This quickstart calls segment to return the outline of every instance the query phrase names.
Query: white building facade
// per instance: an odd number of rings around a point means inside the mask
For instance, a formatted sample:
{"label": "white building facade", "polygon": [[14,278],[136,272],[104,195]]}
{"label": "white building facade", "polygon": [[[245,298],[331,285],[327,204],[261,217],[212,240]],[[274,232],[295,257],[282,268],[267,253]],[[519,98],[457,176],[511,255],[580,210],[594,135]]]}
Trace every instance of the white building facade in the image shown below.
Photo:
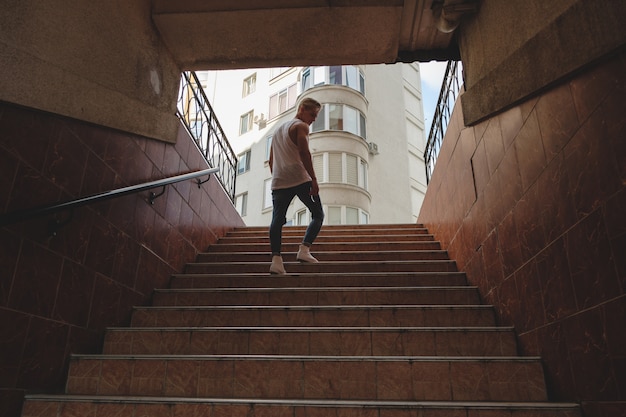
{"label": "white building facade", "polygon": [[[232,71],[206,71],[197,73],[229,142],[239,157],[235,205],[248,226],[268,226],[271,220],[272,206],[268,160],[272,134],[280,124],[295,117],[297,104],[303,97],[311,97],[322,103],[323,107],[311,129],[309,145],[320,189],[320,196],[326,216],[323,224],[415,223],[427,188],[423,155],[426,141],[419,64],[413,64],[304,67],[236,70]],[[307,225],[310,213],[296,197],[287,212],[288,225]]]}

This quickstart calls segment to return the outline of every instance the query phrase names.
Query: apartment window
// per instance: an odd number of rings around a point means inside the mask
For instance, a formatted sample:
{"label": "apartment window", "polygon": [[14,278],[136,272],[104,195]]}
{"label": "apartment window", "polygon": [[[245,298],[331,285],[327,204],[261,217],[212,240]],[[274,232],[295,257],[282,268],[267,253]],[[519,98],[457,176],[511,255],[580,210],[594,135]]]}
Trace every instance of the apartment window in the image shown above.
{"label": "apartment window", "polygon": [[277,77],[282,74],[289,70],[292,67],[277,67],[275,68],[270,68],[270,79]]}
{"label": "apartment window", "polygon": [[346,153],[332,152],[313,155],[313,166],[317,176],[319,183],[335,183],[350,184],[367,190],[368,186],[368,166],[366,161],[355,155]]}
{"label": "apartment window", "polygon": [[308,225],[309,223],[308,214],[309,214],[308,210],[304,209],[306,210],[301,210],[296,213],[296,225]]}
{"label": "apartment window", "polygon": [[330,225],[337,225],[346,224],[350,225],[363,224],[367,224],[369,220],[369,214],[361,209],[359,208],[344,206],[329,206],[327,209],[327,215],[325,218],[325,222]]}
{"label": "apartment window", "polygon": [[239,134],[242,135],[252,130],[253,122],[253,111],[251,111],[241,116],[240,121]]}
{"label": "apartment window", "polygon": [[265,160],[268,161],[270,156],[272,140],[272,136],[268,136],[266,139],[265,154]]}
{"label": "apartment window", "polygon": [[297,93],[297,85],[293,84],[287,88],[271,96],[270,98],[269,119],[271,119],[290,109],[294,107],[296,103]]}
{"label": "apartment window", "polygon": [[338,225],[342,224],[341,219],[341,211],[342,211],[340,206],[329,206],[327,210],[327,224],[332,225]]}
{"label": "apartment window", "polygon": [[243,80],[243,88],[242,97],[245,97],[255,92],[256,88],[256,73],[255,73]]}
{"label": "apartment window", "polygon": [[235,197],[235,207],[240,216],[243,217],[247,215],[247,205],[248,193],[246,192]]}
{"label": "apartment window", "polygon": [[264,192],[263,209],[267,209],[272,207],[273,205],[272,200],[271,179],[270,177],[270,179],[266,179],[264,182]]}
{"label": "apartment window", "polygon": [[313,67],[305,68],[302,73],[301,83],[303,91],[318,85],[343,85],[365,94],[365,84],[364,75],[358,67],[354,66],[330,66],[328,67]]}
{"label": "apartment window", "polygon": [[346,207],[346,224],[352,225],[354,224],[358,224],[359,220],[359,210],[356,208],[350,207]]}
{"label": "apartment window", "polygon": [[243,153],[238,156],[238,167],[237,172],[238,174],[242,174],[250,170],[250,164],[251,150],[247,150],[247,151]]}
{"label": "apartment window", "polygon": [[350,106],[342,104],[328,104],[323,106],[316,120],[311,126],[311,131],[314,132],[326,130],[334,130],[345,131],[366,139],[365,118],[360,111]]}

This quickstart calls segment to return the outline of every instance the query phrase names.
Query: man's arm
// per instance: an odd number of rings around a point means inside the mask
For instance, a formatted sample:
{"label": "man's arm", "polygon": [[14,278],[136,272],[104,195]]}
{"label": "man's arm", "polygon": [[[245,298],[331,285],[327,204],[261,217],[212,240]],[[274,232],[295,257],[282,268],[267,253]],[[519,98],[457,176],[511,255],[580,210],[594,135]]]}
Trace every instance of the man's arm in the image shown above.
{"label": "man's arm", "polygon": [[308,138],[309,130],[309,126],[305,123],[299,123],[295,125],[296,140],[296,144],[299,150],[300,158],[306,170],[311,177],[312,178],[311,195],[319,195],[319,186],[317,182],[316,175],[313,167],[312,158],[309,148],[309,142]]}

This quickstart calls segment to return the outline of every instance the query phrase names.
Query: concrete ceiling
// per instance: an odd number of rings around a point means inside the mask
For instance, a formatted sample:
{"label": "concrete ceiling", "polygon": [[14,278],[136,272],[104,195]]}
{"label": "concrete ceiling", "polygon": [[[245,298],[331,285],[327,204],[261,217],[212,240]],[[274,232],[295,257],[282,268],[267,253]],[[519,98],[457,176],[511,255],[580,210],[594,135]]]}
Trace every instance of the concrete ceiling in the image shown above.
{"label": "concrete ceiling", "polygon": [[386,63],[458,59],[458,49],[454,36],[454,30],[461,15],[455,8],[473,7],[477,0],[238,0],[234,1],[216,0],[153,0],[152,19],[169,49],[183,70],[198,70],[311,65]]}

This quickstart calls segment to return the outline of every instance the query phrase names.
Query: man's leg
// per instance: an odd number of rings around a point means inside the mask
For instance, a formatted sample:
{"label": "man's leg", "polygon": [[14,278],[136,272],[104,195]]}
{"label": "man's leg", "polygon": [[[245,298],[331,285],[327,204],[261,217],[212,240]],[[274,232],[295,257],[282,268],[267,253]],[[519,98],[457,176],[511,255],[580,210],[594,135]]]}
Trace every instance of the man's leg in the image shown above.
{"label": "man's leg", "polygon": [[304,203],[311,213],[311,220],[308,226],[297,256],[297,259],[303,261],[316,263],[317,261],[310,253],[309,249],[319,233],[324,219],[324,214],[321,201],[319,195],[314,196],[310,195],[310,182],[298,187],[298,198]]}
{"label": "man's leg", "polygon": [[286,221],[286,212],[295,194],[294,189],[284,189],[280,190],[272,190],[273,212],[269,232],[270,243],[272,255],[272,263],[270,267],[270,273],[285,274],[286,272],[284,268],[281,255],[282,237],[282,228]]}

